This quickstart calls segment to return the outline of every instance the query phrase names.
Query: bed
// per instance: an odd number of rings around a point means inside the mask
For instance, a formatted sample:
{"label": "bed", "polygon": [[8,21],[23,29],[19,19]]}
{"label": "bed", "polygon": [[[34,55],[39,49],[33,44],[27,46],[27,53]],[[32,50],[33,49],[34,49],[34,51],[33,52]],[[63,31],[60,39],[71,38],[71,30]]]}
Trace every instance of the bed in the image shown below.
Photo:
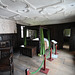
{"label": "bed", "polygon": [[[45,49],[46,51],[49,47],[49,43],[48,39],[44,38]],[[39,38],[35,38],[35,39],[32,40],[34,41],[39,41]]]}
{"label": "bed", "polygon": [[[45,45],[45,50],[46,50],[50,48],[50,30],[47,27],[44,26],[25,26],[24,30],[25,29],[25,38],[24,39],[25,39],[25,44],[23,45],[32,46],[36,47],[37,54],[40,53],[42,55],[42,54],[45,54],[45,51],[44,50],[43,42],[41,43],[42,40],[41,39],[44,38],[44,45]],[[28,29],[28,30],[35,30],[35,34],[34,33],[32,37],[31,36],[29,36],[30,37],[30,39],[28,39],[26,38],[26,31]],[[35,39],[32,39],[32,38],[35,38]],[[44,38],[45,36],[46,38]],[[42,46],[41,46],[42,43]],[[36,38],[36,37],[38,37]],[[32,33],[31,33],[32,34]],[[48,38],[48,39],[47,38]],[[48,40],[49,40],[49,41]]]}

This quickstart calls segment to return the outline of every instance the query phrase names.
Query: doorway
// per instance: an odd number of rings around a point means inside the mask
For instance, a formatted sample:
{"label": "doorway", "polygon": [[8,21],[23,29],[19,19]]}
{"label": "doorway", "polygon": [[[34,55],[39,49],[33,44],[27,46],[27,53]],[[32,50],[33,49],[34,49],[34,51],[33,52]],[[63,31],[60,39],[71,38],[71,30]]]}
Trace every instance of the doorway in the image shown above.
{"label": "doorway", "polygon": [[63,32],[63,38],[64,40],[63,45],[63,49],[68,50],[69,50],[70,46],[70,41],[71,33],[71,29],[64,29]]}

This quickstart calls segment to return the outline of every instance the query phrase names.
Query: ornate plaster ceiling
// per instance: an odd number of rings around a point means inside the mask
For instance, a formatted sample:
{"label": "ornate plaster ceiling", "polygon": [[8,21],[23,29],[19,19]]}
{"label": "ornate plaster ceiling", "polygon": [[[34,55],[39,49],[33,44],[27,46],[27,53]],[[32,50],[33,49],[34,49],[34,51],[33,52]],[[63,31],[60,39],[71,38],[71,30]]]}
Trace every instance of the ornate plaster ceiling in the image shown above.
{"label": "ornate plaster ceiling", "polygon": [[60,23],[71,22],[75,21],[75,0],[0,0],[0,18],[9,19],[13,20],[18,23],[23,24],[38,25],[54,24]]}

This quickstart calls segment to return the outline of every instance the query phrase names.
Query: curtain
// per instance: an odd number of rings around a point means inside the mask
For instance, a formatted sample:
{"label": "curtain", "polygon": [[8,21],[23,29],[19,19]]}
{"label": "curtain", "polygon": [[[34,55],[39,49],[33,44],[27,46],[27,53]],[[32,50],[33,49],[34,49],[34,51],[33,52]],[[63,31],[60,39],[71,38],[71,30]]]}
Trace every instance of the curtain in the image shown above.
{"label": "curtain", "polygon": [[42,55],[43,54],[44,56],[45,52],[45,48],[44,41],[44,37],[43,28],[40,28],[40,37],[41,45],[40,54]]}

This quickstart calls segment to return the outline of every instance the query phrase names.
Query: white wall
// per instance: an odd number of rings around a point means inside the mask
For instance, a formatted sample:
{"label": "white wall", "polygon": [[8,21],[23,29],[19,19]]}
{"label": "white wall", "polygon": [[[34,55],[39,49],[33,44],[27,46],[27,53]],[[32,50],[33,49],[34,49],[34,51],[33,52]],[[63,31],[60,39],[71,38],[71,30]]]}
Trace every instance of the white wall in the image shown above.
{"label": "white wall", "polygon": [[0,34],[4,34],[13,33],[17,33],[17,30],[15,21],[3,19],[0,19]]}

